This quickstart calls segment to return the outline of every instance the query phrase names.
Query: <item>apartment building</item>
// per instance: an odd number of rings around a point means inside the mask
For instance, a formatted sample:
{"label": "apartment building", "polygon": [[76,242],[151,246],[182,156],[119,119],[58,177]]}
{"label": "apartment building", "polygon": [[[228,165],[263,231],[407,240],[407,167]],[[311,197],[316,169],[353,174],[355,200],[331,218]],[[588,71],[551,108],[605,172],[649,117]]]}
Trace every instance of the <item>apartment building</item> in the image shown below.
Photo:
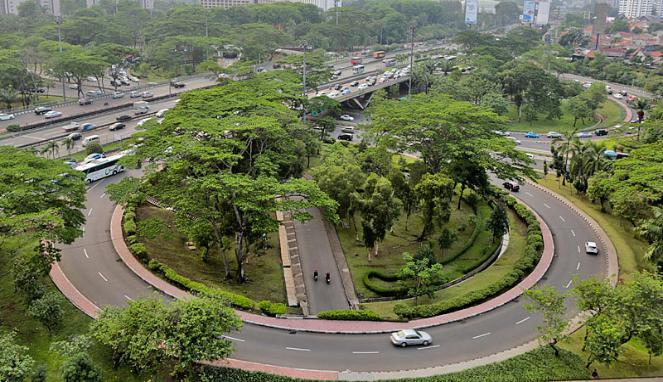
{"label": "apartment building", "polygon": [[295,3],[312,4],[325,11],[335,7],[336,5],[341,6],[341,0],[200,0],[200,4],[204,7],[209,8],[215,8],[219,7],[224,8],[255,4],[266,4],[289,1]]}
{"label": "apartment building", "polygon": [[[26,0],[0,0],[0,14],[11,14],[18,15],[18,11],[19,5]],[[39,5],[43,8],[49,13],[55,16],[61,16],[60,0],[38,0]]]}
{"label": "apartment building", "polygon": [[619,0],[619,6],[618,13],[626,17],[631,18],[637,18],[643,16],[647,16],[652,14],[653,6],[653,0]]}

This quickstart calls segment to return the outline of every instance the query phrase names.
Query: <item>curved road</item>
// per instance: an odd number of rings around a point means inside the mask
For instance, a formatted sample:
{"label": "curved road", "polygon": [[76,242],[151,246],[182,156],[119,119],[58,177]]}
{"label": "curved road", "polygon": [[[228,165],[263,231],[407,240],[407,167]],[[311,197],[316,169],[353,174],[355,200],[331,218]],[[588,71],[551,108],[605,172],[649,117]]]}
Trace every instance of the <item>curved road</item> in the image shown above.
{"label": "curved road", "polygon": [[[296,333],[248,324],[238,333],[229,334],[237,347],[233,357],[237,359],[298,368],[343,371],[391,371],[422,368],[465,361],[493,354],[528,342],[535,338],[539,318],[526,313],[522,307],[524,299],[519,299],[485,314],[459,322],[428,328],[435,340],[435,345],[425,348],[400,349],[392,347],[386,334],[359,335]],[[61,267],[74,286],[97,305],[125,305],[129,300],[154,293],[152,289],[131,272],[119,259],[110,243],[109,224],[114,205],[107,197],[104,190],[107,184],[118,181],[121,175],[92,184],[88,189],[86,234],[70,246],[63,248]],[[517,196],[541,215],[552,231],[555,245],[555,258],[543,282],[564,290],[571,287],[571,279],[577,274],[584,278],[593,275],[605,275],[607,267],[606,255],[589,256],[584,253],[583,245],[586,240],[598,241],[592,230],[584,220],[552,196],[526,184]],[[604,253],[606,248],[599,248]]]}

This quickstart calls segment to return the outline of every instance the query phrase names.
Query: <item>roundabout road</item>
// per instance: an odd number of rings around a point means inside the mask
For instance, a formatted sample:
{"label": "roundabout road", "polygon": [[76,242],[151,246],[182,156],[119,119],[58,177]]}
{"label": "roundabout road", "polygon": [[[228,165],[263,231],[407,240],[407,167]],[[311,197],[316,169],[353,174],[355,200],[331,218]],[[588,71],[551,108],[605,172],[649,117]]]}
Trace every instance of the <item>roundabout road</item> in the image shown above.
{"label": "roundabout road", "polygon": [[[240,332],[229,334],[236,348],[233,358],[241,360],[295,368],[338,371],[392,371],[418,369],[467,361],[491,355],[522,345],[536,338],[536,328],[540,321],[538,317],[532,316],[523,309],[523,297],[487,313],[458,322],[428,328],[435,341],[434,345],[424,348],[399,349],[392,346],[386,334],[329,334],[287,331],[247,323]],[[109,223],[114,206],[105,193],[106,185],[121,180],[121,175],[99,181],[88,188],[86,208],[87,221],[84,235],[71,245],[63,247],[61,266],[64,273],[74,286],[97,306],[114,305],[124,306],[129,300],[156,293],[127,268],[115,252],[110,239]],[[600,242],[587,222],[567,206],[548,193],[530,185],[524,185],[516,196],[538,213],[550,227],[555,245],[555,257],[542,283],[552,285],[562,291],[572,287],[572,279],[576,274],[583,278],[593,275],[607,276],[606,248],[601,246],[599,256],[585,255],[583,245],[588,240]],[[571,305],[569,318],[577,312]]]}

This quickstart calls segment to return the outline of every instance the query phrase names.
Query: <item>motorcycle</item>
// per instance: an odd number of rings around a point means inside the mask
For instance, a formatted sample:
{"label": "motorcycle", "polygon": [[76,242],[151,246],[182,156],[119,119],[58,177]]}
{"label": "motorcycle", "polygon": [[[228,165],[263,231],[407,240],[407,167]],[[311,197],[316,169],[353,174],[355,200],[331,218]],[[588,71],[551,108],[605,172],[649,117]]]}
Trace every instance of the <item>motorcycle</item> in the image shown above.
{"label": "motorcycle", "polygon": [[326,273],[326,283],[329,284],[330,284],[331,280],[330,275],[330,273]]}
{"label": "motorcycle", "polygon": [[314,281],[317,281],[318,279],[318,271],[316,270],[313,275]]}

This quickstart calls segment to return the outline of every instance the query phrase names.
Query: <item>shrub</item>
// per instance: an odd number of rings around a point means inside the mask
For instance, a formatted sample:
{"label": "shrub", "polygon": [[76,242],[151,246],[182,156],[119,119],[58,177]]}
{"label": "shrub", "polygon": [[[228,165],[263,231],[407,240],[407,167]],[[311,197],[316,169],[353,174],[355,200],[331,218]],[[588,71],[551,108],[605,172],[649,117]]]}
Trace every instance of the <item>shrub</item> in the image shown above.
{"label": "shrub", "polygon": [[317,313],[317,317],[321,319],[332,320],[352,320],[375,321],[381,321],[382,319],[378,314],[372,311],[368,310],[328,310]]}
{"label": "shrub", "polygon": [[22,128],[17,124],[13,124],[6,127],[7,132],[18,132],[22,131]]}
{"label": "shrub", "polygon": [[259,302],[258,306],[261,311],[265,314],[269,316],[273,316],[282,315],[286,313],[287,309],[286,305],[282,303],[274,303],[264,300]]}
{"label": "shrub", "polygon": [[28,311],[30,315],[42,323],[47,328],[49,332],[52,332],[60,326],[62,318],[64,314],[64,310],[63,305],[64,301],[59,292],[50,292],[45,294],[40,298],[33,300],[28,307]]}
{"label": "shrub", "polygon": [[128,236],[135,235],[137,231],[137,227],[135,221],[133,220],[127,220],[125,219],[123,226],[125,234]]}
{"label": "shrub", "polygon": [[150,259],[147,265],[148,269],[149,269],[152,271],[161,271],[161,264],[158,260],[154,259]]}
{"label": "shrub", "polygon": [[136,243],[131,245],[130,244],[129,248],[132,254],[136,257],[142,262],[144,262],[148,261],[148,255],[146,247],[141,243]]}
{"label": "shrub", "polygon": [[129,245],[135,244],[138,243],[138,240],[136,235],[128,235],[127,237],[126,235],[126,240]]}
{"label": "shrub", "polygon": [[89,155],[95,153],[103,153],[103,149],[101,145],[97,142],[93,142],[86,146],[86,154]]}
{"label": "shrub", "polygon": [[362,281],[368,289],[383,297],[399,297],[407,295],[407,288],[402,286],[392,287],[386,287],[373,282],[372,278],[376,278],[386,282],[395,282],[401,279],[395,274],[386,274],[376,270],[369,270],[364,276]]}

